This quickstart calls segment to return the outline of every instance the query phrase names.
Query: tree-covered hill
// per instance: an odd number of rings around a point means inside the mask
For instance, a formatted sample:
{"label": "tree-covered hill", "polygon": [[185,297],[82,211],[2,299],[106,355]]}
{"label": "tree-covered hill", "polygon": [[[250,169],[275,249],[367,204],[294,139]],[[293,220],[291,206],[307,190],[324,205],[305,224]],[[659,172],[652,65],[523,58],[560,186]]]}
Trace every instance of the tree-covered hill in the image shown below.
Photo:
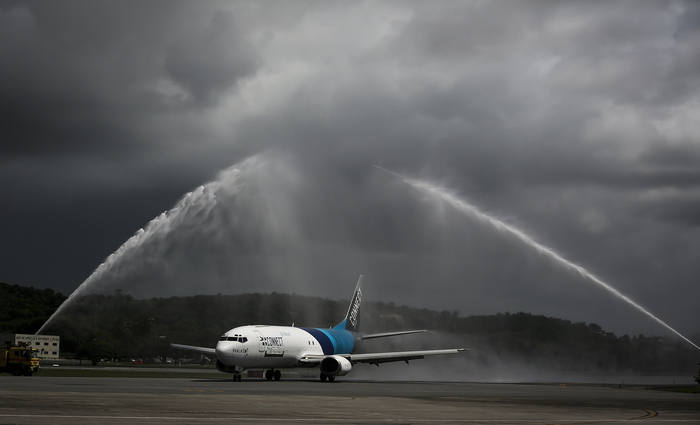
{"label": "tree-covered hill", "polygon": [[[368,333],[413,329],[427,329],[432,332],[418,336],[377,340],[367,350],[423,349],[457,347],[468,347],[472,352],[464,359],[477,367],[488,367],[496,362],[509,363],[518,362],[529,366],[580,373],[632,372],[694,374],[698,358],[697,351],[680,339],[639,335],[618,337],[593,323],[587,324],[521,312],[481,316],[462,317],[456,312],[428,310],[379,302],[364,302],[362,310],[362,329]],[[62,355],[70,353],[88,357],[165,358],[173,355],[169,342],[214,347],[220,335],[231,328],[248,324],[294,325],[298,326],[327,327],[335,325],[344,317],[348,302],[278,293],[266,294],[253,293],[237,295],[203,295],[183,297],[136,299],[128,295],[89,295],[76,299],[49,326],[45,333],[60,335]],[[66,297],[51,291],[1,284],[0,329],[4,332],[35,332]],[[700,343],[700,335],[690,338]]]}
{"label": "tree-covered hill", "polygon": [[23,287],[0,282],[0,333],[34,333],[64,301],[67,297],[50,289],[36,289],[32,287]]}

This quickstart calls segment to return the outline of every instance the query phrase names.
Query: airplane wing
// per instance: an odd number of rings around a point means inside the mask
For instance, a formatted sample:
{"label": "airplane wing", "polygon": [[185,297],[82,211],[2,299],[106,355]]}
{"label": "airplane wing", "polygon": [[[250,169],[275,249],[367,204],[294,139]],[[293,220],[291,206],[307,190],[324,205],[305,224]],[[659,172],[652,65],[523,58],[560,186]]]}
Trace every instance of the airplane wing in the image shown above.
{"label": "airplane wing", "polygon": [[427,350],[419,351],[392,352],[384,353],[353,354],[347,356],[352,363],[364,363],[375,364],[398,361],[404,361],[408,363],[409,360],[421,359],[427,356],[449,354],[455,354],[467,351],[469,349],[461,348],[459,349]]}
{"label": "airplane wing", "polygon": [[426,330],[410,330],[408,331],[390,332],[384,333],[370,334],[366,335],[362,335],[361,338],[363,340],[379,338],[394,336],[410,334],[426,332]]}
{"label": "airplane wing", "polygon": [[171,343],[170,345],[172,348],[182,350],[196,352],[204,354],[215,355],[215,350],[214,348],[210,348],[193,346],[177,344]]}
{"label": "airplane wing", "polygon": [[[347,359],[353,364],[362,363],[376,364],[399,361],[404,361],[408,363],[409,360],[423,359],[427,356],[450,354],[455,354],[468,351],[468,349],[462,348],[456,349],[429,350],[415,351],[393,352],[377,353],[355,354],[337,354]],[[300,362],[305,363],[320,363],[324,358],[329,356],[308,355],[300,357]]]}

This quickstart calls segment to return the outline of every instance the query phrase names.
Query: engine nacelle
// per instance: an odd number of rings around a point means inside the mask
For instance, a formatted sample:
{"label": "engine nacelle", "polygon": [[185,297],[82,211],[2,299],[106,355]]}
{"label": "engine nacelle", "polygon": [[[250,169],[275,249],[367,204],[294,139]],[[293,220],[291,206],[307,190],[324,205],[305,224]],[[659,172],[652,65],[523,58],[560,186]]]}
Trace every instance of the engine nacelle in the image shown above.
{"label": "engine nacelle", "polygon": [[323,359],[320,364],[320,368],[321,372],[327,375],[336,376],[343,376],[347,374],[351,371],[352,367],[352,363],[342,356],[334,355],[335,356],[330,356]]}

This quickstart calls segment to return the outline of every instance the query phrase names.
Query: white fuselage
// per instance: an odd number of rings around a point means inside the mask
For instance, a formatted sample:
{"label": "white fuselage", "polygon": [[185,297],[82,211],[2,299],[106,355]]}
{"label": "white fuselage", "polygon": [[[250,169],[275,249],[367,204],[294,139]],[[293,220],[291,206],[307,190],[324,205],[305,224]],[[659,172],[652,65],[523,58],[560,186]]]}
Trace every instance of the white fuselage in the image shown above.
{"label": "white fuselage", "polygon": [[300,328],[280,326],[251,325],[234,328],[223,334],[216,346],[216,357],[225,365],[231,367],[235,366],[243,369],[252,368],[282,368],[303,367],[307,365],[299,362],[300,358],[305,355],[323,355],[324,353],[320,343],[308,332]]}
{"label": "white fuselage", "polygon": [[217,355],[216,367],[220,371],[233,374],[233,380],[240,382],[242,371],[253,368],[266,369],[265,378],[278,380],[282,377],[279,369],[302,367],[319,367],[321,381],[334,381],[337,376],[347,375],[356,363],[366,363],[378,365],[382,363],[415,360],[434,355],[455,354],[467,349],[423,350],[417,351],[357,353],[364,340],[425,332],[425,330],[402,331],[373,334],[360,334],[360,309],[362,298],[362,287],[364,276],[360,276],[344,320],[331,328],[292,327],[284,326],[258,325],[241,326],[229,330],[220,337],[215,349],[179,344],[170,344],[174,349],[191,351],[206,355]]}

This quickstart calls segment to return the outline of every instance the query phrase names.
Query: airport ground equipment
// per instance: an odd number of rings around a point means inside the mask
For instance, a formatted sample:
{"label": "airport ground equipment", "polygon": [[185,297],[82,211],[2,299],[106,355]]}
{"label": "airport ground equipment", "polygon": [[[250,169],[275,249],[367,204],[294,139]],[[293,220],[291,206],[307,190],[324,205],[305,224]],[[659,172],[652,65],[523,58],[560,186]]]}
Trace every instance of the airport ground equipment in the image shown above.
{"label": "airport ground equipment", "polygon": [[24,343],[20,343],[15,345],[8,343],[5,348],[0,348],[0,373],[9,373],[14,376],[31,376],[39,371],[40,365],[37,355],[39,351]]}

